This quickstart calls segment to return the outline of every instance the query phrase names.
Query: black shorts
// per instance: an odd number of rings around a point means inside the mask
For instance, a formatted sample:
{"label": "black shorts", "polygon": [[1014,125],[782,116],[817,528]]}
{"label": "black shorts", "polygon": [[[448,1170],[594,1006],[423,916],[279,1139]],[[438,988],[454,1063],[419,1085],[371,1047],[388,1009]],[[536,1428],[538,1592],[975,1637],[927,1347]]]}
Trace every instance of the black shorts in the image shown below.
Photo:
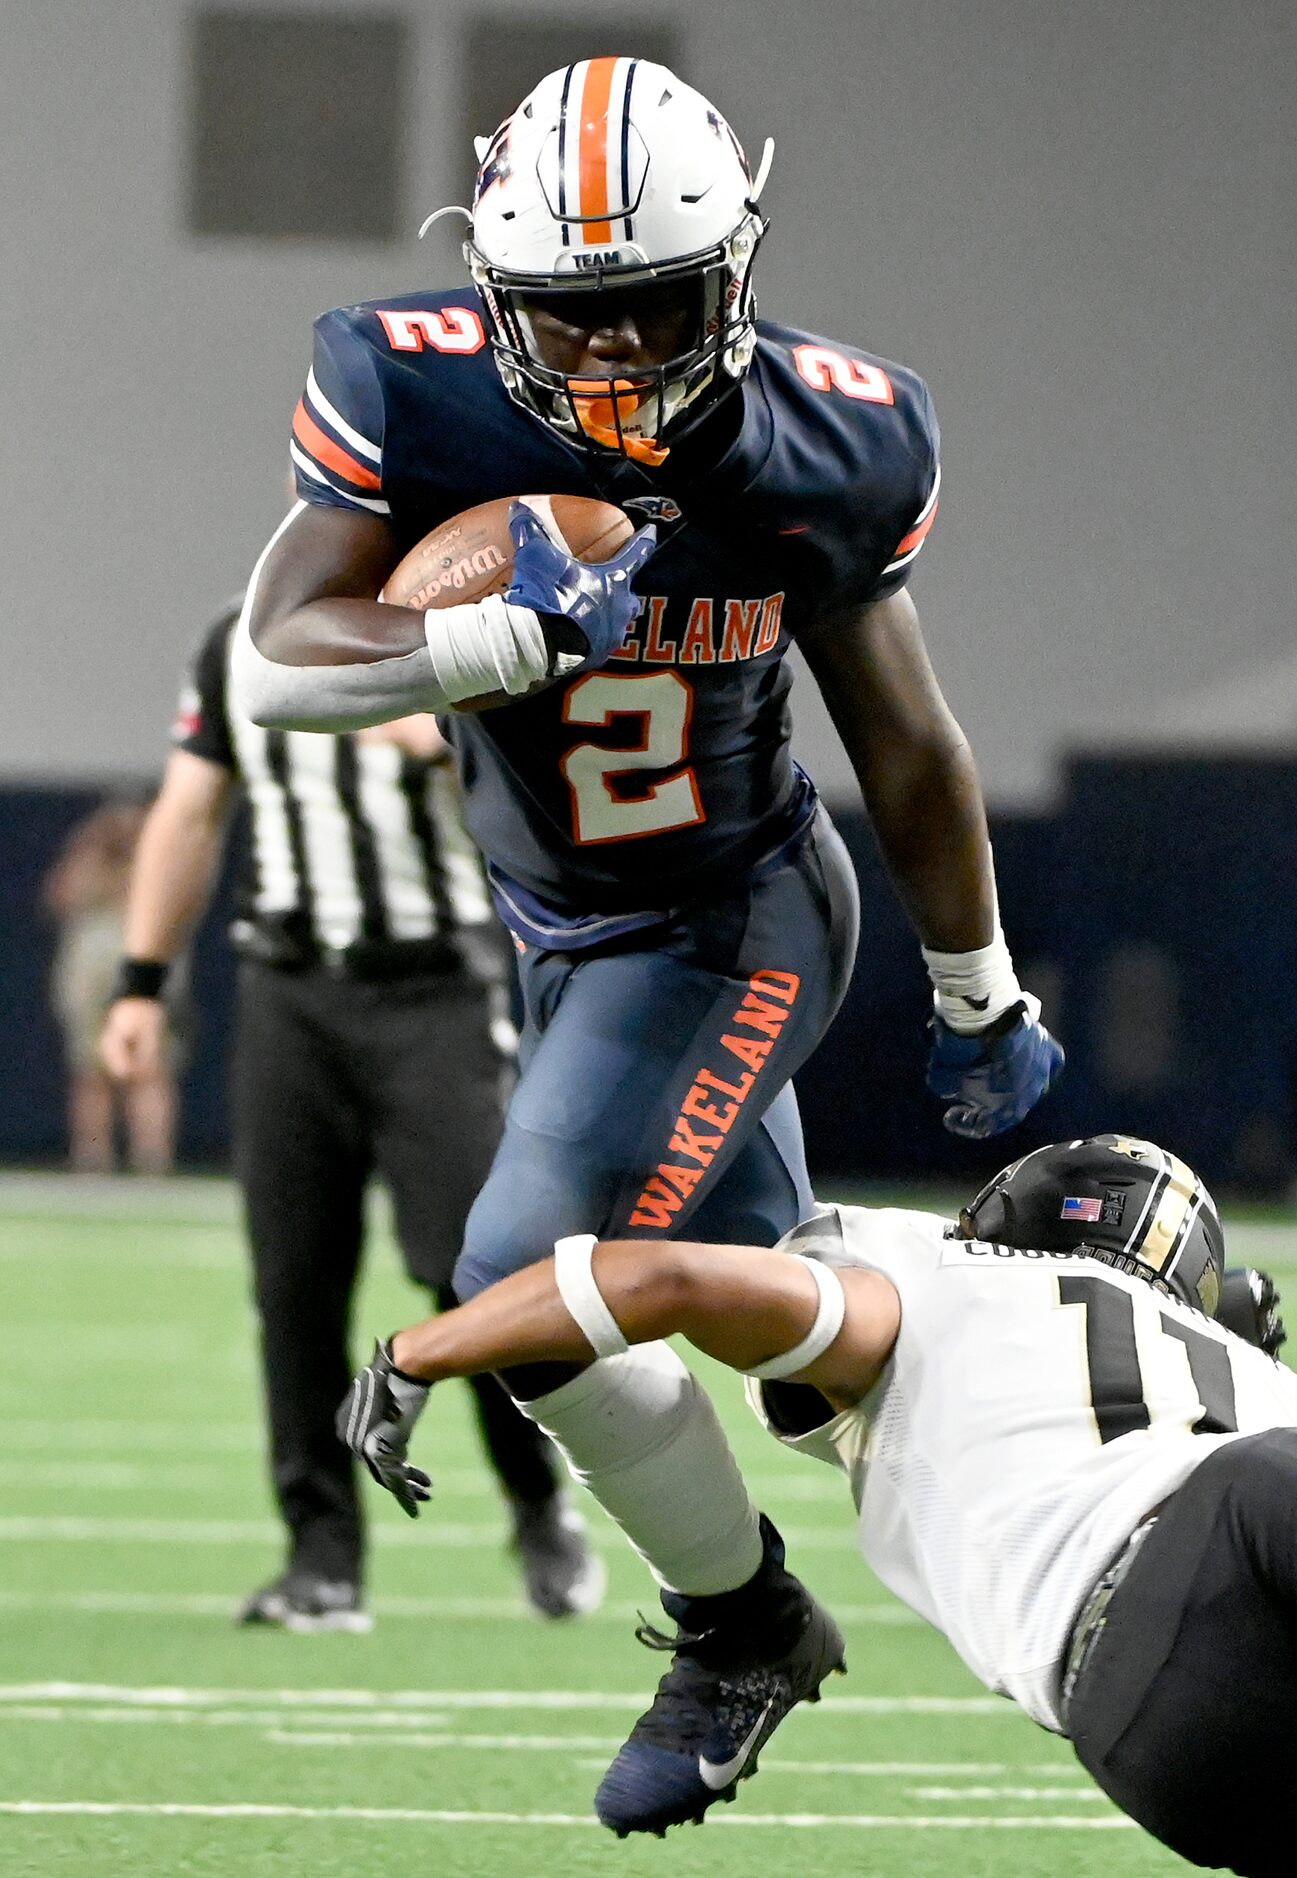
{"label": "black shorts", "polygon": [[1072,1692],[1065,1721],[1079,1760],[1118,1806],[1181,1856],[1200,1866],[1225,1868],[1248,1878],[1291,1878],[1297,1866],[1292,1827],[1292,1788],[1297,1765],[1297,1429],[1284,1428],[1231,1442],[1211,1455],[1169,1500],[1107,1608],[1107,1619]]}

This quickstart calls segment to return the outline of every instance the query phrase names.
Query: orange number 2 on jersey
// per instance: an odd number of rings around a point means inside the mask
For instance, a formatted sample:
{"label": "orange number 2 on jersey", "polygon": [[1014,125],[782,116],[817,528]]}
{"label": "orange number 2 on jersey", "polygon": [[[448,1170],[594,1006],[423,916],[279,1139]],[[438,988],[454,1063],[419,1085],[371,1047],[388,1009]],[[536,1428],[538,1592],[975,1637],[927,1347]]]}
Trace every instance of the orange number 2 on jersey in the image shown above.
{"label": "orange number 2 on jersey", "polygon": [[878,367],[855,358],[850,358],[828,347],[812,344],[805,344],[795,347],[794,356],[799,373],[818,392],[835,389],[850,398],[890,405],[894,403],[893,387],[886,374]]}
{"label": "orange number 2 on jersey", "polygon": [[625,796],[622,780],[639,772],[669,770],[685,761],[694,688],[675,672],[621,676],[598,672],[576,681],[565,695],[564,722],[605,727],[616,717],[631,715],[643,719],[641,741],[629,748],[613,748],[594,742],[578,744],[562,760],[561,768],[571,791],[574,839],[581,845],[631,839],[692,826],[706,820],[691,766],[648,786],[641,795]]}

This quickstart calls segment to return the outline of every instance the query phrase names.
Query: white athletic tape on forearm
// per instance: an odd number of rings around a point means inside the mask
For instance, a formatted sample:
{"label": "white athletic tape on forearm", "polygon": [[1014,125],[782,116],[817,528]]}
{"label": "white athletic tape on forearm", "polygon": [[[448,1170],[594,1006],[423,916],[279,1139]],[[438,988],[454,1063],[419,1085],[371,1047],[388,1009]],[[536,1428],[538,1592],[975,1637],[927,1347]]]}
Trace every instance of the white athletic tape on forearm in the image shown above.
{"label": "white athletic tape on forearm", "polygon": [[1007,945],[997,922],[994,938],[988,946],[962,953],[945,953],[922,947],[922,956],[933,986],[935,1011],[947,1026],[958,1033],[972,1034],[984,1029],[1023,996]]}
{"label": "white athletic tape on forearm", "polygon": [[599,1358],[623,1354],[630,1347],[600,1293],[592,1268],[592,1256],[598,1241],[594,1234],[577,1234],[557,1240],[554,1247],[556,1283],[564,1305]]}
{"label": "white athletic tape on forearm", "polygon": [[846,1302],[842,1283],[836,1271],[820,1262],[808,1259],[806,1263],[816,1282],[820,1294],[817,1313],[809,1333],[795,1348],[743,1373],[762,1381],[782,1380],[805,1369],[828,1349],[837,1338],[845,1317]]}
{"label": "white athletic tape on forearm", "polygon": [[502,690],[510,695],[518,695],[547,675],[549,654],[537,614],[529,608],[510,604],[500,595],[493,595],[476,602],[424,612],[425,635],[436,680],[449,703]]}

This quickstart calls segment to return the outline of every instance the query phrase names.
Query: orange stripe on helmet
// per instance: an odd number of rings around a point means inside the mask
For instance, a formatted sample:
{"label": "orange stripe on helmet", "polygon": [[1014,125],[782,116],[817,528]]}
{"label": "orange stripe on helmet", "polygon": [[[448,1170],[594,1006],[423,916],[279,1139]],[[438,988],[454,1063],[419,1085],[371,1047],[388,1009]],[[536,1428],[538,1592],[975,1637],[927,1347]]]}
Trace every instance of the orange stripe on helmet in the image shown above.
{"label": "orange stripe on helmet", "polygon": [[307,410],[303,401],[299,401],[293,420],[293,433],[300,444],[321,462],[349,481],[360,486],[377,490],[381,488],[381,477],[346,451],[325,433],[314,421]]}
{"label": "orange stripe on helmet", "polygon": [[893,559],[898,558],[914,549],[923,541],[930,530],[936,518],[938,505],[934,504],[928,515],[900,541],[894,552]]}
{"label": "orange stripe on helmet", "polygon": [[[610,99],[617,60],[614,56],[589,61],[584,83],[580,108],[579,145],[580,213],[582,218],[607,216],[609,205],[607,169]],[[611,220],[584,220],[583,237],[586,245],[610,245],[612,241]]]}

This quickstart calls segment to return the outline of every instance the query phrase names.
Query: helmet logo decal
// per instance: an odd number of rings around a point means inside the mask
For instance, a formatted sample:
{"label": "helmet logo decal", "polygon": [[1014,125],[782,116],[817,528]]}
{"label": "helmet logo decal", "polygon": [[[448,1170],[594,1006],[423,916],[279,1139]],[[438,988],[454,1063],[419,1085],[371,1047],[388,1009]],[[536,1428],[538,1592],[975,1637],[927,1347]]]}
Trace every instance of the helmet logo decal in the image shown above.
{"label": "helmet logo decal", "polygon": [[1142,1161],[1156,1157],[1158,1151],[1149,1143],[1135,1139],[1122,1137],[1113,1137],[1107,1144],[1113,1152],[1122,1154],[1136,1161]]}
{"label": "helmet logo decal", "polygon": [[668,497],[652,495],[624,498],[620,504],[623,508],[650,521],[662,524],[672,524],[682,520],[682,510],[676,502]]}
{"label": "helmet logo decal", "polygon": [[476,204],[493,185],[505,182],[513,174],[509,151],[509,131],[513,119],[507,118],[494,134],[488,147],[479,174],[475,197]]}
{"label": "helmet logo decal", "polygon": [[1119,1189],[1105,1188],[1101,1217],[1103,1223],[1119,1227],[1123,1218],[1126,1202],[1126,1194]]}
{"label": "helmet logo decal", "polygon": [[1099,1222],[1102,1212],[1102,1203],[1096,1198],[1073,1196],[1064,1196],[1059,1218],[1089,1222]]}

